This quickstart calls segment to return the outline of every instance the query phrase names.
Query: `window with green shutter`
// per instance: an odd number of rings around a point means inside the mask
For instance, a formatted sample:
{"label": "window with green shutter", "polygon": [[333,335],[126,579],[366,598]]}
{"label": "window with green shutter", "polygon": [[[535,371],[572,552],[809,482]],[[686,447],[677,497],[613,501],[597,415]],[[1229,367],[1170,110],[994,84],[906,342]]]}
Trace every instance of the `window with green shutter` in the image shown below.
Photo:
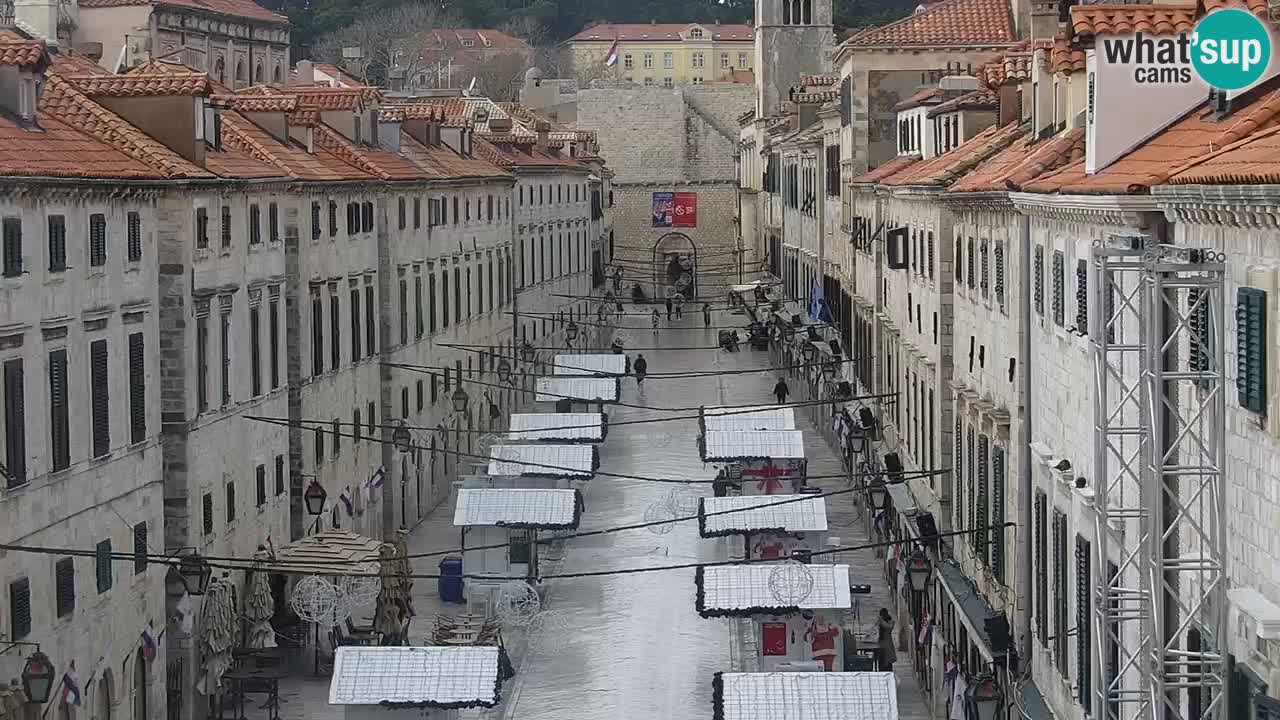
{"label": "window with green shutter", "polygon": [[22,640],[30,634],[32,626],[32,620],[30,586],[30,578],[21,578],[9,583],[9,589],[10,635],[8,639],[12,641]]}
{"label": "window with green shutter", "polygon": [[1065,270],[1065,259],[1062,251],[1055,251],[1053,255],[1052,268],[1052,302],[1053,322],[1059,326],[1063,326],[1065,322],[1065,311],[1064,290],[1065,280],[1064,276]]}
{"label": "window with green shutter", "polygon": [[94,340],[90,344],[90,385],[92,442],[92,454],[95,458],[104,456],[110,453],[110,415],[108,353],[107,340]]}
{"label": "window with green shutter", "polygon": [[1048,648],[1048,569],[1047,538],[1047,495],[1042,491],[1036,491],[1034,502],[1034,581],[1035,585],[1034,594],[1035,629],[1043,647]]}
{"label": "window with green shutter", "polygon": [[141,522],[134,526],[133,531],[134,573],[139,574],[145,572],[148,566],[148,528],[146,522]]}
{"label": "window with green shutter", "polygon": [[1005,579],[1005,530],[1002,526],[1005,522],[1006,452],[1003,447],[996,446],[992,448],[991,469],[991,502],[990,523],[992,527],[991,534],[990,559],[992,572],[997,581],[1004,583]]}
{"label": "window with green shutter", "polygon": [[977,494],[975,488],[975,478],[977,474],[977,458],[975,450],[976,442],[976,432],[970,427],[967,432],[966,459],[969,464],[967,468],[967,477],[966,491],[968,508],[966,522],[963,527],[970,530],[975,523],[977,515],[976,508]]}
{"label": "window with green shutter", "polygon": [[50,413],[50,444],[52,471],[57,472],[67,469],[70,465],[69,448],[70,443],[69,432],[69,418],[67,364],[67,351],[63,349],[50,351],[48,358]]}
{"label": "window with green shutter", "polygon": [[963,484],[965,479],[964,467],[963,434],[962,421],[956,420],[954,439],[955,445],[953,463],[953,498],[955,521],[955,527],[964,528],[964,516],[963,512],[964,502]]}
{"label": "window with green shutter", "polygon": [[1093,650],[1091,646],[1091,591],[1092,587],[1091,570],[1092,560],[1090,543],[1078,534],[1075,541],[1076,559],[1076,678],[1079,701],[1088,708],[1092,697],[1091,659]]}
{"label": "window with green shutter", "polygon": [[146,438],[146,412],[145,355],[145,337],[143,332],[128,334],[128,379],[130,426],[130,443],[135,444],[143,442]]}
{"label": "window with green shutter", "polygon": [[1034,250],[1033,271],[1033,304],[1035,313],[1043,318],[1044,312],[1044,249],[1042,245],[1037,245]]}
{"label": "window with green shutter", "polygon": [[982,297],[987,297],[989,292],[990,284],[990,248],[988,239],[982,239],[980,243],[980,280],[979,287]]}
{"label": "window with green shutter", "polygon": [[1255,413],[1265,414],[1267,398],[1267,314],[1266,310],[1267,292],[1258,289],[1243,287],[1237,290],[1236,324],[1237,350],[1237,376],[1236,380],[1239,402],[1241,406]]}
{"label": "window with green shutter", "polygon": [[986,561],[989,556],[988,542],[989,534],[987,527],[989,523],[989,475],[990,449],[989,437],[984,434],[978,436],[977,465],[976,477],[977,485],[977,513],[972,522],[974,530],[972,536],[972,543],[975,554],[981,561]]}
{"label": "window with green shutter", "polygon": [[994,253],[993,257],[994,265],[994,296],[1001,310],[1005,311],[1005,246],[1003,241],[996,240],[994,247]]}
{"label": "window with green shutter", "polygon": [[1055,509],[1053,519],[1053,554],[1055,579],[1054,586],[1054,662],[1061,675],[1065,678],[1069,675],[1067,665],[1068,631],[1068,583],[1067,526],[1066,515]]}
{"label": "window with green shutter", "polygon": [[55,565],[55,609],[57,617],[61,618],[74,613],[76,600],[75,591],[74,565],[72,558],[64,558],[57,561]]}
{"label": "window with green shutter", "polygon": [[112,548],[110,539],[99,542],[96,546],[95,559],[95,574],[98,593],[104,593],[111,589],[113,583],[112,562]]}
{"label": "window with green shutter", "polygon": [[4,361],[2,383],[0,386],[0,396],[3,400],[3,416],[0,420],[3,424],[4,440],[4,468],[6,472],[6,486],[11,489],[26,484],[26,449],[25,376],[23,362],[21,358]]}
{"label": "window with green shutter", "polygon": [[1078,260],[1076,270],[1076,310],[1075,323],[1077,332],[1083,335],[1087,335],[1089,331],[1088,321],[1088,268],[1086,260]]}

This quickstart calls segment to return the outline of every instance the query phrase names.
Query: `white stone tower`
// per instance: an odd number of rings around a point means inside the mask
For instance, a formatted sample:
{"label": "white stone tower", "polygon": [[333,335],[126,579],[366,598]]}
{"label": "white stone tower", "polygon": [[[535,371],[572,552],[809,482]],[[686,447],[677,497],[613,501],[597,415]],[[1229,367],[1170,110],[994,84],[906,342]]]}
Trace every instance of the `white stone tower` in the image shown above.
{"label": "white stone tower", "polygon": [[788,95],[789,88],[799,82],[801,74],[830,73],[830,56],[834,41],[832,20],[833,14],[832,0],[755,0],[755,82],[757,90],[756,111],[758,117],[776,114]]}

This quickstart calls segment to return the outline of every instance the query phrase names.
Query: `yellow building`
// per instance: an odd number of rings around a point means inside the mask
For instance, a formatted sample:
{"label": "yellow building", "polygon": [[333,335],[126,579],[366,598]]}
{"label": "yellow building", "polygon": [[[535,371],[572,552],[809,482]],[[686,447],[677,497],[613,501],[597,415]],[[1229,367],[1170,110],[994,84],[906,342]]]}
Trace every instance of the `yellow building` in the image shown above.
{"label": "yellow building", "polygon": [[[752,70],[754,55],[753,26],[736,24],[600,24],[586,29],[566,41],[573,59],[576,75],[583,79],[606,78],[629,81],[642,85],[672,87],[679,85],[741,80]],[[615,40],[618,44],[618,60],[613,66],[607,66],[607,58]]]}

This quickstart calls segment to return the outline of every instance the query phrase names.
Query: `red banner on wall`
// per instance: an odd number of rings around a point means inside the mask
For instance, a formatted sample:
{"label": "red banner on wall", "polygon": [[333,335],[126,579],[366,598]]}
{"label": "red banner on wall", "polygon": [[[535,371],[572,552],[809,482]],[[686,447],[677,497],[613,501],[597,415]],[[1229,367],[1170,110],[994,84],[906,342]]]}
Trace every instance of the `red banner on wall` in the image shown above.
{"label": "red banner on wall", "polygon": [[674,194],[672,227],[697,228],[697,192],[683,192]]}
{"label": "red banner on wall", "polygon": [[786,656],[788,643],[786,622],[766,622],[761,625],[762,631],[761,656]]}

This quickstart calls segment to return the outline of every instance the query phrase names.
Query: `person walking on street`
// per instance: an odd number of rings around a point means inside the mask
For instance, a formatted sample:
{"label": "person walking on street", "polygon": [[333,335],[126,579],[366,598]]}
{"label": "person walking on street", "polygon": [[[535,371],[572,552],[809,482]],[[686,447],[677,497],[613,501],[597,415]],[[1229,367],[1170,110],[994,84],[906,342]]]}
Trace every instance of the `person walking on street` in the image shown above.
{"label": "person walking on street", "polygon": [[877,618],[877,645],[879,656],[879,664],[878,671],[883,672],[892,672],[893,665],[896,661],[896,650],[893,637],[894,621],[889,611],[882,607]]}
{"label": "person walking on street", "polygon": [[638,389],[642,389],[644,380],[647,373],[647,362],[641,353],[640,353],[634,363],[634,371],[637,382]]}
{"label": "person walking on street", "polygon": [[652,312],[652,323],[653,331],[655,338],[658,336],[658,333],[660,321],[660,316],[658,310],[654,309]]}
{"label": "person walking on street", "polygon": [[683,308],[684,300],[682,295],[677,294],[675,297],[675,314],[678,319],[683,317]]}
{"label": "person walking on street", "polygon": [[704,303],[702,310],[704,318],[704,327],[710,328],[711,324],[711,308],[709,303]]}
{"label": "person walking on street", "polygon": [[670,297],[668,297],[665,302],[666,316],[668,321],[672,320],[673,308],[673,303]]}
{"label": "person walking on street", "polygon": [[789,388],[781,376],[774,388],[773,392],[779,404],[784,404],[789,394]]}

